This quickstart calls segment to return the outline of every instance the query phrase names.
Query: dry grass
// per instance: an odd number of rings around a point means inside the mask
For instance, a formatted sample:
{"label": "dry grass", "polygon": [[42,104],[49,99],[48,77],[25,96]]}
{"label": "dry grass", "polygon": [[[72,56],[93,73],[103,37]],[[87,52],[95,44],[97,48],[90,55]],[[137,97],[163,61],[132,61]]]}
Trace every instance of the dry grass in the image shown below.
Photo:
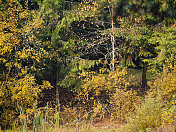
{"label": "dry grass", "polygon": [[119,131],[117,129],[125,125],[123,124],[112,121],[109,119],[97,119],[95,120],[90,123],[83,122],[73,127],[69,127],[63,128],[60,130],[63,132],[115,132]]}
{"label": "dry grass", "polygon": [[160,127],[156,130],[153,132],[176,132],[176,124],[171,124],[173,125],[168,125],[164,127]]}

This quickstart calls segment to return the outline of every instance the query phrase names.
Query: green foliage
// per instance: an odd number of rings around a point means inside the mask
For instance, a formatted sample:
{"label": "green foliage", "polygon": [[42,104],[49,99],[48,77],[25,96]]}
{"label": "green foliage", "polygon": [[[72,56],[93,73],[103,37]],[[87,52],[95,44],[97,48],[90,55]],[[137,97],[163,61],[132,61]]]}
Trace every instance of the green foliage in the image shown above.
{"label": "green foliage", "polygon": [[[40,37],[44,40],[46,40],[46,37],[49,42],[50,48],[48,49],[50,56],[55,61],[48,61],[47,63],[47,67],[50,67],[49,72],[53,72],[51,78],[55,76],[57,70],[58,70],[58,80],[57,84],[61,87],[70,89],[74,89],[72,88],[80,82],[74,79],[75,78],[70,77],[70,74],[76,74],[80,72],[81,72],[81,70],[90,68],[94,63],[94,61],[89,60],[85,60],[81,58],[79,58],[80,56],[80,51],[78,51],[78,47],[82,44],[81,41],[81,36],[80,36],[74,32],[73,28],[79,28],[75,25],[72,23],[76,21],[80,22],[85,19],[85,15],[89,12],[90,15],[91,10],[87,11],[86,12],[85,8],[88,9],[91,7],[90,6],[82,4],[80,4],[74,1],[61,1],[53,0],[46,1],[48,0],[42,2],[40,10],[41,16],[44,21],[45,28],[41,30],[42,35]],[[53,69],[55,64],[56,66],[58,61],[59,65],[58,68]],[[57,79],[56,78],[51,80],[52,81],[56,81]]]}
{"label": "green foliage", "polygon": [[[119,121],[128,122],[126,130],[137,131],[149,131],[150,129],[174,123],[175,117],[175,102],[176,90],[175,86],[176,78],[175,72],[176,52],[176,43],[175,39],[176,31],[176,24],[174,23],[176,16],[176,2],[172,0],[124,0],[112,0],[114,1],[100,0],[89,1],[83,0],[45,0],[41,1],[37,0],[0,0],[0,111],[0,124],[3,129],[18,124],[20,120],[16,118],[20,114],[24,132],[27,126],[25,124],[34,126],[36,132],[40,129],[49,131],[46,121],[52,126],[56,125],[58,129],[61,122],[79,122],[78,118],[83,117],[87,111],[88,118],[92,113],[93,117],[102,117],[107,113],[114,119]],[[118,62],[114,65],[133,67],[140,69],[145,61],[151,66],[147,68],[154,73],[154,66],[161,71],[163,68],[163,76],[159,76],[151,85],[151,93],[147,93],[144,100],[138,97],[137,93],[128,87],[135,89],[126,75],[126,71],[117,67],[114,72],[110,71],[114,56]],[[41,97],[44,90],[52,87],[48,81],[59,88],[59,94],[68,94],[66,93],[61,93],[65,87],[71,94],[75,93],[73,96],[75,102],[70,104],[73,108],[67,107],[63,107],[61,114],[56,110],[51,108],[49,113],[41,108],[35,109],[31,109],[35,101]],[[18,105],[22,109],[19,113],[16,109]],[[112,111],[108,107],[109,103],[113,106]],[[67,102],[61,95],[61,102]],[[31,116],[31,121],[26,119]],[[48,98],[53,100],[54,96]],[[132,125],[130,128],[128,124]]]}
{"label": "green foliage", "polygon": [[169,23],[174,22],[175,18],[175,10],[174,5],[176,4],[175,1],[171,0],[152,0],[154,1],[148,0],[143,1],[139,0],[125,0],[127,1],[120,0],[115,1],[117,2],[116,10],[118,10],[118,12],[116,12],[117,15],[125,17],[128,16],[132,15],[137,17],[140,20],[144,20],[147,24],[152,25],[154,25],[161,22]]}
{"label": "green foliage", "polygon": [[26,130],[26,117],[24,115],[24,110],[23,112],[22,108],[20,108],[20,121],[22,125],[22,130],[20,131],[25,132]]}
{"label": "green foliage", "polygon": [[158,67],[164,65],[162,64],[166,64],[168,67],[171,63],[172,66],[174,66],[176,55],[175,57],[176,53],[176,47],[175,49],[176,45],[175,40],[176,29],[174,25],[172,25],[168,27],[162,27],[158,26],[158,27],[154,29],[154,33],[150,39],[148,40],[152,43],[158,43],[158,46],[156,48],[158,52],[158,55],[155,60],[155,63]]}
{"label": "green foliage", "polygon": [[134,113],[131,114],[129,118],[127,118],[127,125],[122,129],[125,131],[141,131],[154,130],[159,127],[161,126],[164,127],[175,122],[176,117],[175,115],[176,111],[175,106],[176,108],[175,99],[175,93],[176,95],[175,87],[176,89],[175,80],[175,68],[174,70],[166,75],[164,75],[161,77],[155,80],[155,81],[150,90],[145,97],[144,101],[140,104],[136,104]]}
{"label": "green foliage", "polygon": [[162,103],[159,96],[156,98],[152,98],[151,94],[149,93],[150,94],[146,96],[145,99],[141,105],[136,105],[135,110],[136,108],[135,113],[131,114],[129,118],[127,120],[127,125],[124,129],[124,130],[129,131],[134,131],[132,132],[139,131],[147,131],[147,130],[156,128],[162,125],[162,108],[164,105],[163,101]]}
{"label": "green foliage", "polygon": [[140,67],[142,66],[142,62],[148,61],[148,62],[153,58],[157,56],[155,48],[157,45],[157,43],[155,42],[150,43],[149,39],[152,37],[153,33],[152,29],[142,22],[139,23],[137,18],[130,16],[131,17],[121,18],[119,16],[118,20],[120,24],[120,27],[116,29],[115,30],[115,35],[120,38],[119,42],[118,51],[122,56],[123,58],[123,62],[122,62],[124,66]]}
{"label": "green foliage", "polygon": [[80,75],[83,70],[87,70],[91,69],[95,65],[99,63],[100,62],[94,61],[96,60],[80,59],[79,58],[74,60],[72,61],[74,62],[67,64],[67,67],[62,66],[60,71],[60,75],[64,75],[62,78],[61,76],[62,80],[58,83],[61,87],[66,88],[70,88],[71,90],[76,89],[80,89],[81,87],[81,81],[78,76]]}

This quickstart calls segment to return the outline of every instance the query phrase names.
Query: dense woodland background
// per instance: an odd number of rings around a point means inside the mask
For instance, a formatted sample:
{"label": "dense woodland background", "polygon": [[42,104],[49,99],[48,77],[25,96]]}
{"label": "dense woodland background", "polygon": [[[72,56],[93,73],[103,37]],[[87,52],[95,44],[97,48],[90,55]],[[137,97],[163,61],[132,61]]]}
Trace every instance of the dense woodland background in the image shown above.
{"label": "dense woodland background", "polygon": [[42,131],[46,131],[50,130],[55,131],[60,130],[66,127],[73,127],[78,123],[83,121],[87,123],[94,123],[98,120],[108,119],[112,122],[117,122],[125,125],[120,129],[114,129],[114,131],[151,131],[169,126],[174,126],[176,119],[176,20],[176,0],[0,0],[0,126],[2,130],[9,129],[27,131],[27,130]]}

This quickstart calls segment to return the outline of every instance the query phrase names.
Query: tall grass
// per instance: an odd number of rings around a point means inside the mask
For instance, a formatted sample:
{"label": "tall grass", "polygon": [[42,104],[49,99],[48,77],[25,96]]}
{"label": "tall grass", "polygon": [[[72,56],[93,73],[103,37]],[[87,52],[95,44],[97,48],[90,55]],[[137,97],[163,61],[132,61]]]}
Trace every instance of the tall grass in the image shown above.
{"label": "tall grass", "polygon": [[58,104],[57,102],[58,105],[56,107],[56,130],[59,132],[59,128],[60,126],[59,123],[60,125],[59,119],[60,121],[60,103],[58,98]]}
{"label": "tall grass", "polygon": [[[20,113],[21,131],[24,132],[30,131],[37,132],[93,132],[91,131],[95,132],[102,131],[96,128],[92,125],[90,120],[89,122],[82,119],[86,116],[80,117],[78,118],[66,126],[62,128],[60,126],[60,111],[58,111],[61,108],[56,109],[58,108],[56,106],[55,114],[53,113],[54,115],[52,119],[50,115],[48,109],[49,111],[48,103],[44,112],[42,112],[36,107],[38,106],[34,105],[32,113],[29,115],[33,115],[33,117],[29,117],[33,119],[32,128],[34,129],[27,128],[27,123],[31,121],[27,121],[27,113],[25,113],[25,111],[20,108]],[[12,131],[14,130],[14,132],[16,128],[13,128]]]}
{"label": "tall grass", "polygon": [[33,106],[34,116],[34,131],[38,132],[38,128],[40,124],[40,116],[38,112],[37,111],[37,106],[35,105]]}
{"label": "tall grass", "polygon": [[[19,118],[21,125],[21,131],[24,132],[28,131],[29,130],[37,132],[50,132],[48,131],[59,132],[60,130],[60,119],[61,121],[60,114],[60,106],[59,102],[58,104],[55,108],[51,107],[50,108],[48,102],[46,106],[47,107],[38,108],[36,104],[36,102],[33,106],[33,108],[29,110],[24,111],[21,107],[17,108],[19,109],[19,114],[20,114]],[[12,129],[13,131],[16,130],[15,125]]]}
{"label": "tall grass", "polygon": [[27,128],[26,122],[26,118],[24,112],[24,110],[20,107],[19,106],[20,112],[20,121],[22,125],[21,131],[24,132],[26,132],[26,126]]}

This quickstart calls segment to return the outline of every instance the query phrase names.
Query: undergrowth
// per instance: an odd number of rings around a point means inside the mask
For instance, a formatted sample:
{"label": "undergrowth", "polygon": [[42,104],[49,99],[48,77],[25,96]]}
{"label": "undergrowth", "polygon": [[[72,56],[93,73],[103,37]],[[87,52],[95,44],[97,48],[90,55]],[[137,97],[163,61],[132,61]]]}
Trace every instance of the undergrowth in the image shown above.
{"label": "undergrowth", "polygon": [[[160,128],[164,129],[170,125],[173,126],[172,130],[175,131],[176,115],[176,72],[175,68],[172,72],[169,72],[165,75],[161,75],[159,78],[152,82],[150,82],[150,90],[145,93],[145,96],[140,96],[135,90],[129,89],[130,83],[123,76],[127,73],[123,70],[117,69],[117,71],[112,73],[112,72],[102,69],[99,74],[85,72],[82,76],[84,77],[82,89],[79,91],[75,91],[76,98],[75,99],[75,105],[61,106],[58,110],[56,106],[54,107],[48,103],[47,103],[46,107],[39,107],[38,109],[36,104],[31,108],[24,110],[20,107],[18,108],[19,116],[19,121],[15,123],[12,128],[12,131],[21,131],[25,132],[28,131],[45,132],[52,131],[50,132],[60,131],[64,132],[71,131],[113,131],[122,131],[126,132],[130,131],[135,132],[139,131],[143,132],[156,131],[160,129]],[[117,128],[99,129],[93,126],[97,119],[102,120],[106,118],[109,118],[113,122],[117,122],[123,124],[127,124],[123,127],[118,129]]]}
{"label": "undergrowth", "polygon": [[127,125],[120,130],[118,131],[130,131],[134,132],[139,131],[154,131],[161,127],[163,128],[169,126],[169,125],[173,126],[172,131],[176,130],[175,122],[176,124],[176,70],[174,69],[171,73],[167,72],[169,74],[160,76],[161,77],[157,79],[151,84],[151,88],[147,93],[147,94],[144,99],[144,101],[140,104],[135,104],[135,108],[134,112],[131,113],[129,117],[125,118],[127,119]]}

